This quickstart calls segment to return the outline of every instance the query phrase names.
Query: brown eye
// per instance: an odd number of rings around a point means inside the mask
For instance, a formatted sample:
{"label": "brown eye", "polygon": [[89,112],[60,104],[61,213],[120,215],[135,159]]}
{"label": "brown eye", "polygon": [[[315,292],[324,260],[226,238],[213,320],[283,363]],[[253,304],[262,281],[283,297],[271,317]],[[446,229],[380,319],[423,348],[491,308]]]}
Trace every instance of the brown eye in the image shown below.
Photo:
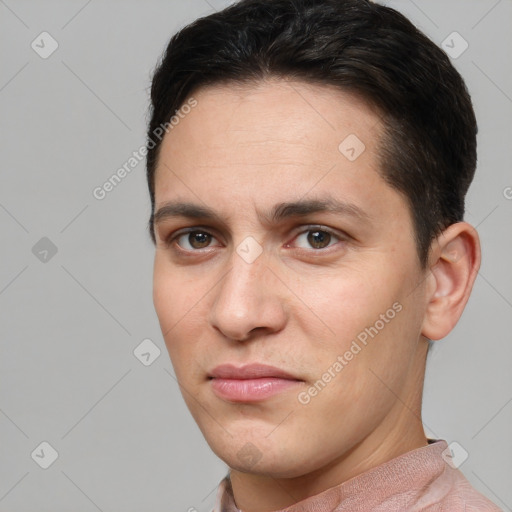
{"label": "brown eye", "polygon": [[208,247],[211,243],[214,237],[208,233],[203,231],[190,231],[192,232],[185,233],[177,237],[177,241],[178,245],[184,249],[189,250],[200,249]]}
{"label": "brown eye", "polygon": [[331,240],[331,234],[325,231],[317,230],[308,231],[307,240],[311,247],[317,249],[321,249],[326,247],[330,244]]}
{"label": "brown eye", "polygon": [[206,247],[211,243],[211,238],[212,238],[209,234],[202,232],[193,232],[189,234],[189,242],[191,246],[198,249]]}

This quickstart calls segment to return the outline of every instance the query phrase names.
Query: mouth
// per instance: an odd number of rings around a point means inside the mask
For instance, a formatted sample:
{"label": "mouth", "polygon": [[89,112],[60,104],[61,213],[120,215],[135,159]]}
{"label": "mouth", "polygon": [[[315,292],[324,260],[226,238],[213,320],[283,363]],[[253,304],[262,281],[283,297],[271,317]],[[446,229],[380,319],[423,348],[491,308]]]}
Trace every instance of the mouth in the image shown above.
{"label": "mouth", "polygon": [[208,376],[212,390],[219,398],[232,402],[244,402],[246,403],[262,401],[289,390],[304,382],[304,381],[283,370],[272,366],[261,364],[251,364],[239,367],[229,364],[223,364],[215,368]]}

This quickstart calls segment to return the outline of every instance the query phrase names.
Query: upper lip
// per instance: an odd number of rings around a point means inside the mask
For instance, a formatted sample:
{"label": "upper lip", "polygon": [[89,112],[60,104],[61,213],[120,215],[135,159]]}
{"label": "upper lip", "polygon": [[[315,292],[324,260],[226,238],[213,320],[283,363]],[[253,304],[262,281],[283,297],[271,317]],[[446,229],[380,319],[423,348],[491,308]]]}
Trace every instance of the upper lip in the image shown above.
{"label": "upper lip", "polygon": [[223,364],[214,368],[208,376],[212,378],[245,380],[247,379],[268,378],[279,378],[291,380],[300,380],[300,379],[281,369],[269,365],[254,363],[238,367],[232,364]]}

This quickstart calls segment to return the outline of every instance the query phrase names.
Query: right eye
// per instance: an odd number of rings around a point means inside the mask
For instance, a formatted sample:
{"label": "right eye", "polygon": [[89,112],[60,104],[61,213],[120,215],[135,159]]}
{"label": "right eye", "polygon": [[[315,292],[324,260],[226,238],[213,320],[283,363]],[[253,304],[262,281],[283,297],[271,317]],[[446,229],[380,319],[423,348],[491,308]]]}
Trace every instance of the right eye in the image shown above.
{"label": "right eye", "polygon": [[184,250],[191,251],[202,249],[209,247],[212,242],[215,238],[209,233],[205,231],[199,230],[194,230],[182,234],[175,237],[176,242],[179,247]]}

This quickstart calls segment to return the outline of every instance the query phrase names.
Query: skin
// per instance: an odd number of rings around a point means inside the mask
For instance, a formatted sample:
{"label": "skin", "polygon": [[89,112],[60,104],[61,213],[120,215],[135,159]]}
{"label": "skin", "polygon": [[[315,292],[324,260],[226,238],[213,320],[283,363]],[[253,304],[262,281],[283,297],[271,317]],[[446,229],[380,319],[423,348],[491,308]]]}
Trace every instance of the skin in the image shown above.
{"label": "skin", "polygon": [[[164,137],[156,173],[155,190],[156,212],[167,202],[187,202],[214,210],[217,219],[168,216],[155,224],[154,303],[164,338],[186,403],[212,450],[229,465],[236,505],[246,512],[262,512],[280,509],[314,495],[408,451],[428,445],[421,420],[421,399],[428,339],[443,338],[455,325],[466,303],[480,263],[479,241],[474,228],[463,222],[452,225],[433,241],[427,269],[420,267],[410,212],[405,198],[381,178],[376,150],[382,129],[378,114],[359,98],[327,86],[273,79],[244,86],[211,86],[194,92],[198,105]],[[259,403],[236,403],[219,398],[212,390],[209,372],[221,363],[240,365],[259,362],[283,369],[301,380],[286,390]],[[397,302],[402,308],[306,405],[299,402],[298,394],[309,390],[366,327],[371,326]],[[269,212],[278,204],[302,200],[321,200],[327,197],[354,205],[364,213],[359,216],[348,213],[320,212],[291,216],[272,223]],[[365,149],[355,161],[349,161],[337,147],[351,133],[365,143]],[[250,264],[236,250],[250,235],[263,252]],[[310,245],[312,231],[332,232],[326,247]],[[197,238],[182,232],[189,227],[204,233]]]}

